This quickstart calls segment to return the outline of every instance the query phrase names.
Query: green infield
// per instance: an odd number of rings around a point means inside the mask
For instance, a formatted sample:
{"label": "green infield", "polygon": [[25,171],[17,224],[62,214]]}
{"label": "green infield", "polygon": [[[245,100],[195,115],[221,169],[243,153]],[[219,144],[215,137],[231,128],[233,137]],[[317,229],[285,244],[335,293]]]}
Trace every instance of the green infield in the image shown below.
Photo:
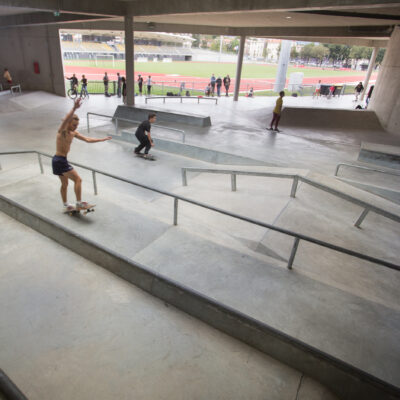
{"label": "green infield", "polygon": [[[166,63],[160,62],[135,62],[135,71],[145,74],[174,74],[186,76],[201,77],[210,77],[213,72],[217,78],[219,76],[223,77],[227,74],[234,78],[236,72],[236,63],[200,62],[170,62]],[[290,66],[288,69],[288,74],[295,72],[300,72],[304,73],[304,77],[322,77],[359,76],[365,72],[351,70],[341,71],[330,69],[316,68],[303,68]],[[277,67],[276,65],[258,64],[251,64],[243,63],[242,78],[262,78],[264,79],[275,78]],[[86,60],[64,60],[64,65],[73,66],[92,67],[124,70],[126,63],[122,60],[116,60],[114,67],[111,60],[105,60],[99,61],[97,66],[94,61]]]}

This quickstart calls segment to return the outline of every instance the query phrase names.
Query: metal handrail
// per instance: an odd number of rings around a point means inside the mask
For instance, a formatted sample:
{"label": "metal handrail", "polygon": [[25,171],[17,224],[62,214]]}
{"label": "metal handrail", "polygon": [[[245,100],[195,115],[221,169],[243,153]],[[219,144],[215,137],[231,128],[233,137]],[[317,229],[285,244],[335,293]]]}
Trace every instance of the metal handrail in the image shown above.
{"label": "metal handrail", "polygon": [[[174,211],[173,224],[177,226],[178,220],[178,202],[179,200],[235,218],[240,220],[294,237],[294,244],[292,248],[287,268],[292,269],[293,262],[299,245],[300,240],[316,244],[322,247],[328,248],[357,258],[381,265],[394,270],[400,271],[400,266],[387,261],[356,252],[352,250],[326,242],[314,238],[303,234],[298,233],[263,222],[237,214],[194,200],[146,185],[102,171],[76,163],[72,164],[88,170],[92,171],[94,190],[95,195],[98,195],[95,175],[96,173],[124,182],[170,197],[174,199]],[[44,173],[41,156],[52,158],[51,155],[39,151],[31,150],[26,151],[22,151],[0,152],[0,155],[35,153],[38,155],[41,173]]]}
{"label": "metal handrail", "polygon": [[[88,132],[90,132],[89,117],[89,115],[93,115],[98,116],[105,117],[116,120],[115,128],[115,132],[117,136],[118,134],[118,121],[123,121],[133,123],[137,123],[139,124],[143,122],[143,121],[134,120],[118,117],[111,116],[92,112],[88,112],[87,115],[87,126]],[[185,143],[186,135],[184,130],[173,128],[168,127],[156,124],[152,124],[153,127],[156,127],[164,129],[181,133],[182,137],[182,143]]]}
{"label": "metal handrail", "polygon": [[210,97],[190,96],[153,96],[149,97],[145,97],[145,103],[146,105],[148,100],[157,99],[163,99],[163,103],[165,104],[165,99],[176,99],[180,98],[180,102],[182,103],[182,99],[197,99],[199,105],[200,100],[214,100],[216,105],[218,104],[218,98]]}
{"label": "metal handrail", "polygon": [[352,164],[344,163],[339,163],[336,167],[336,168],[334,176],[337,176],[340,168],[341,166],[345,166],[359,169],[368,170],[382,173],[396,176],[400,176],[400,171],[398,172],[394,171],[390,171],[381,169],[363,166],[356,165]]}
{"label": "metal handrail", "polygon": [[300,181],[332,194],[343,199],[363,207],[364,209],[360,216],[354,224],[358,229],[369,212],[372,211],[378,214],[400,223],[400,216],[389,212],[374,205],[358,199],[354,197],[325,185],[308,178],[295,174],[260,172],[243,171],[200,168],[185,167],[180,170],[182,170],[182,182],[183,186],[187,186],[187,171],[194,172],[203,172],[210,173],[231,174],[231,190],[236,192],[236,175],[247,175],[293,179],[293,182],[291,192],[291,197],[295,197],[298,184],[298,181]]}

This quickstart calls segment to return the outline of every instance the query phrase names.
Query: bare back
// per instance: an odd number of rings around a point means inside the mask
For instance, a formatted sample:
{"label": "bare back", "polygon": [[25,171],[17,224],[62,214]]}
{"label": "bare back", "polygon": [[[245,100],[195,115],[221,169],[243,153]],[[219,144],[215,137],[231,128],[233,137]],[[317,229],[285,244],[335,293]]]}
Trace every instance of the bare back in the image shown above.
{"label": "bare back", "polygon": [[70,131],[66,129],[62,131],[58,131],[56,141],[56,155],[59,156],[67,157],[68,152],[69,154],[71,144],[74,137],[76,136],[77,132],[75,131]]}

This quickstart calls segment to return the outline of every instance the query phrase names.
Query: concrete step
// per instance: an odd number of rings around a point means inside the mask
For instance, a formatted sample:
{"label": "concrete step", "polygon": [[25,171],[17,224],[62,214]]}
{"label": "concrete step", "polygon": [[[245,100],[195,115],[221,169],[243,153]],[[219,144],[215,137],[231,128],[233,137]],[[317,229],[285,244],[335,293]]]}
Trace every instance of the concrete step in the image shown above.
{"label": "concrete step", "polygon": [[[291,330],[290,335],[302,341],[312,348],[323,348],[325,354],[335,357],[337,363],[345,362],[356,367],[358,371],[366,371],[393,385],[398,372],[394,366],[398,364],[397,356],[393,349],[393,336],[397,336],[399,316],[379,305],[328,286],[295,272],[274,266],[242,253],[198,237],[180,227],[167,229],[157,240],[153,240],[141,251],[131,258],[136,262],[148,258],[149,267],[154,269],[154,265],[162,264],[169,277],[199,293],[208,298],[214,298],[220,303],[224,301],[230,309],[236,309],[245,316],[265,324],[269,317],[272,329],[286,333]],[[107,247],[115,242],[116,235],[110,240],[81,228],[82,221],[90,221],[88,216],[86,220],[76,219],[71,225],[76,231],[80,241],[84,241],[83,231],[102,241]],[[371,346],[374,350],[368,359],[372,366],[366,363],[365,352],[359,347],[352,351],[354,344],[359,342],[361,338],[366,345]],[[28,220],[48,235],[53,236],[45,225],[37,224],[29,216]],[[352,303],[352,310],[356,313],[356,317],[350,312],[344,316],[342,309]],[[93,229],[108,231],[108,227],[92,224]],[[92,251],[84,251],[83,244],[78,247],[86,255],[90,255]],[[332,327],[340,326],[340,336]],[[368,330],[368,338],[363,338],[364,330]],[[354,386],[344,398],[355,391]],[[360,326],[361,330],[355,330],[355,326]],[[309,327],[310,320],[316,321]],[[29,206],[37,207],[34,202]],[[194,278],[197,283],[189,282]],[[371,399],[377,397],[371,393]],[[374,370],[379,365],[380,371]]]}
{"label": "concrete step", "polygon": [[258,351],[218,331],[159,300],[7,216],[0,212],[0,248],[2,261],[0,267],[0,360],[2,367],[30,400],[83,400],[136,399],[140,400],[205,399],[265,399],[265,392],[271,400],[301,399],[337,400],[327,389],[310,378]]}

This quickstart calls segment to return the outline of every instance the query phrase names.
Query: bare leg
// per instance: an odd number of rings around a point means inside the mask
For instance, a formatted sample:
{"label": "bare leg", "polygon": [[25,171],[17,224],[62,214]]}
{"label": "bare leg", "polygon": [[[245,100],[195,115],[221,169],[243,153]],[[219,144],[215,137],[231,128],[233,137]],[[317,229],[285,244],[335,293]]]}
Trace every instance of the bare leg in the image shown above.
{"label": "bare leg", "polygon": [[70,171],[63,174],[64,176],[65,177],[74,181],[74,189],[76,197],[77,202],[80,202],[81,200],[81,188],[82,180],[76,171],[74,169]]}
{"label": "bare leg", "polygon": [[67,203],[67,196],[68,182],[68,178],[62,175],[59,176],[59,177],[61,181],[61,189],[60,189],[62,200],[64,204]]}

